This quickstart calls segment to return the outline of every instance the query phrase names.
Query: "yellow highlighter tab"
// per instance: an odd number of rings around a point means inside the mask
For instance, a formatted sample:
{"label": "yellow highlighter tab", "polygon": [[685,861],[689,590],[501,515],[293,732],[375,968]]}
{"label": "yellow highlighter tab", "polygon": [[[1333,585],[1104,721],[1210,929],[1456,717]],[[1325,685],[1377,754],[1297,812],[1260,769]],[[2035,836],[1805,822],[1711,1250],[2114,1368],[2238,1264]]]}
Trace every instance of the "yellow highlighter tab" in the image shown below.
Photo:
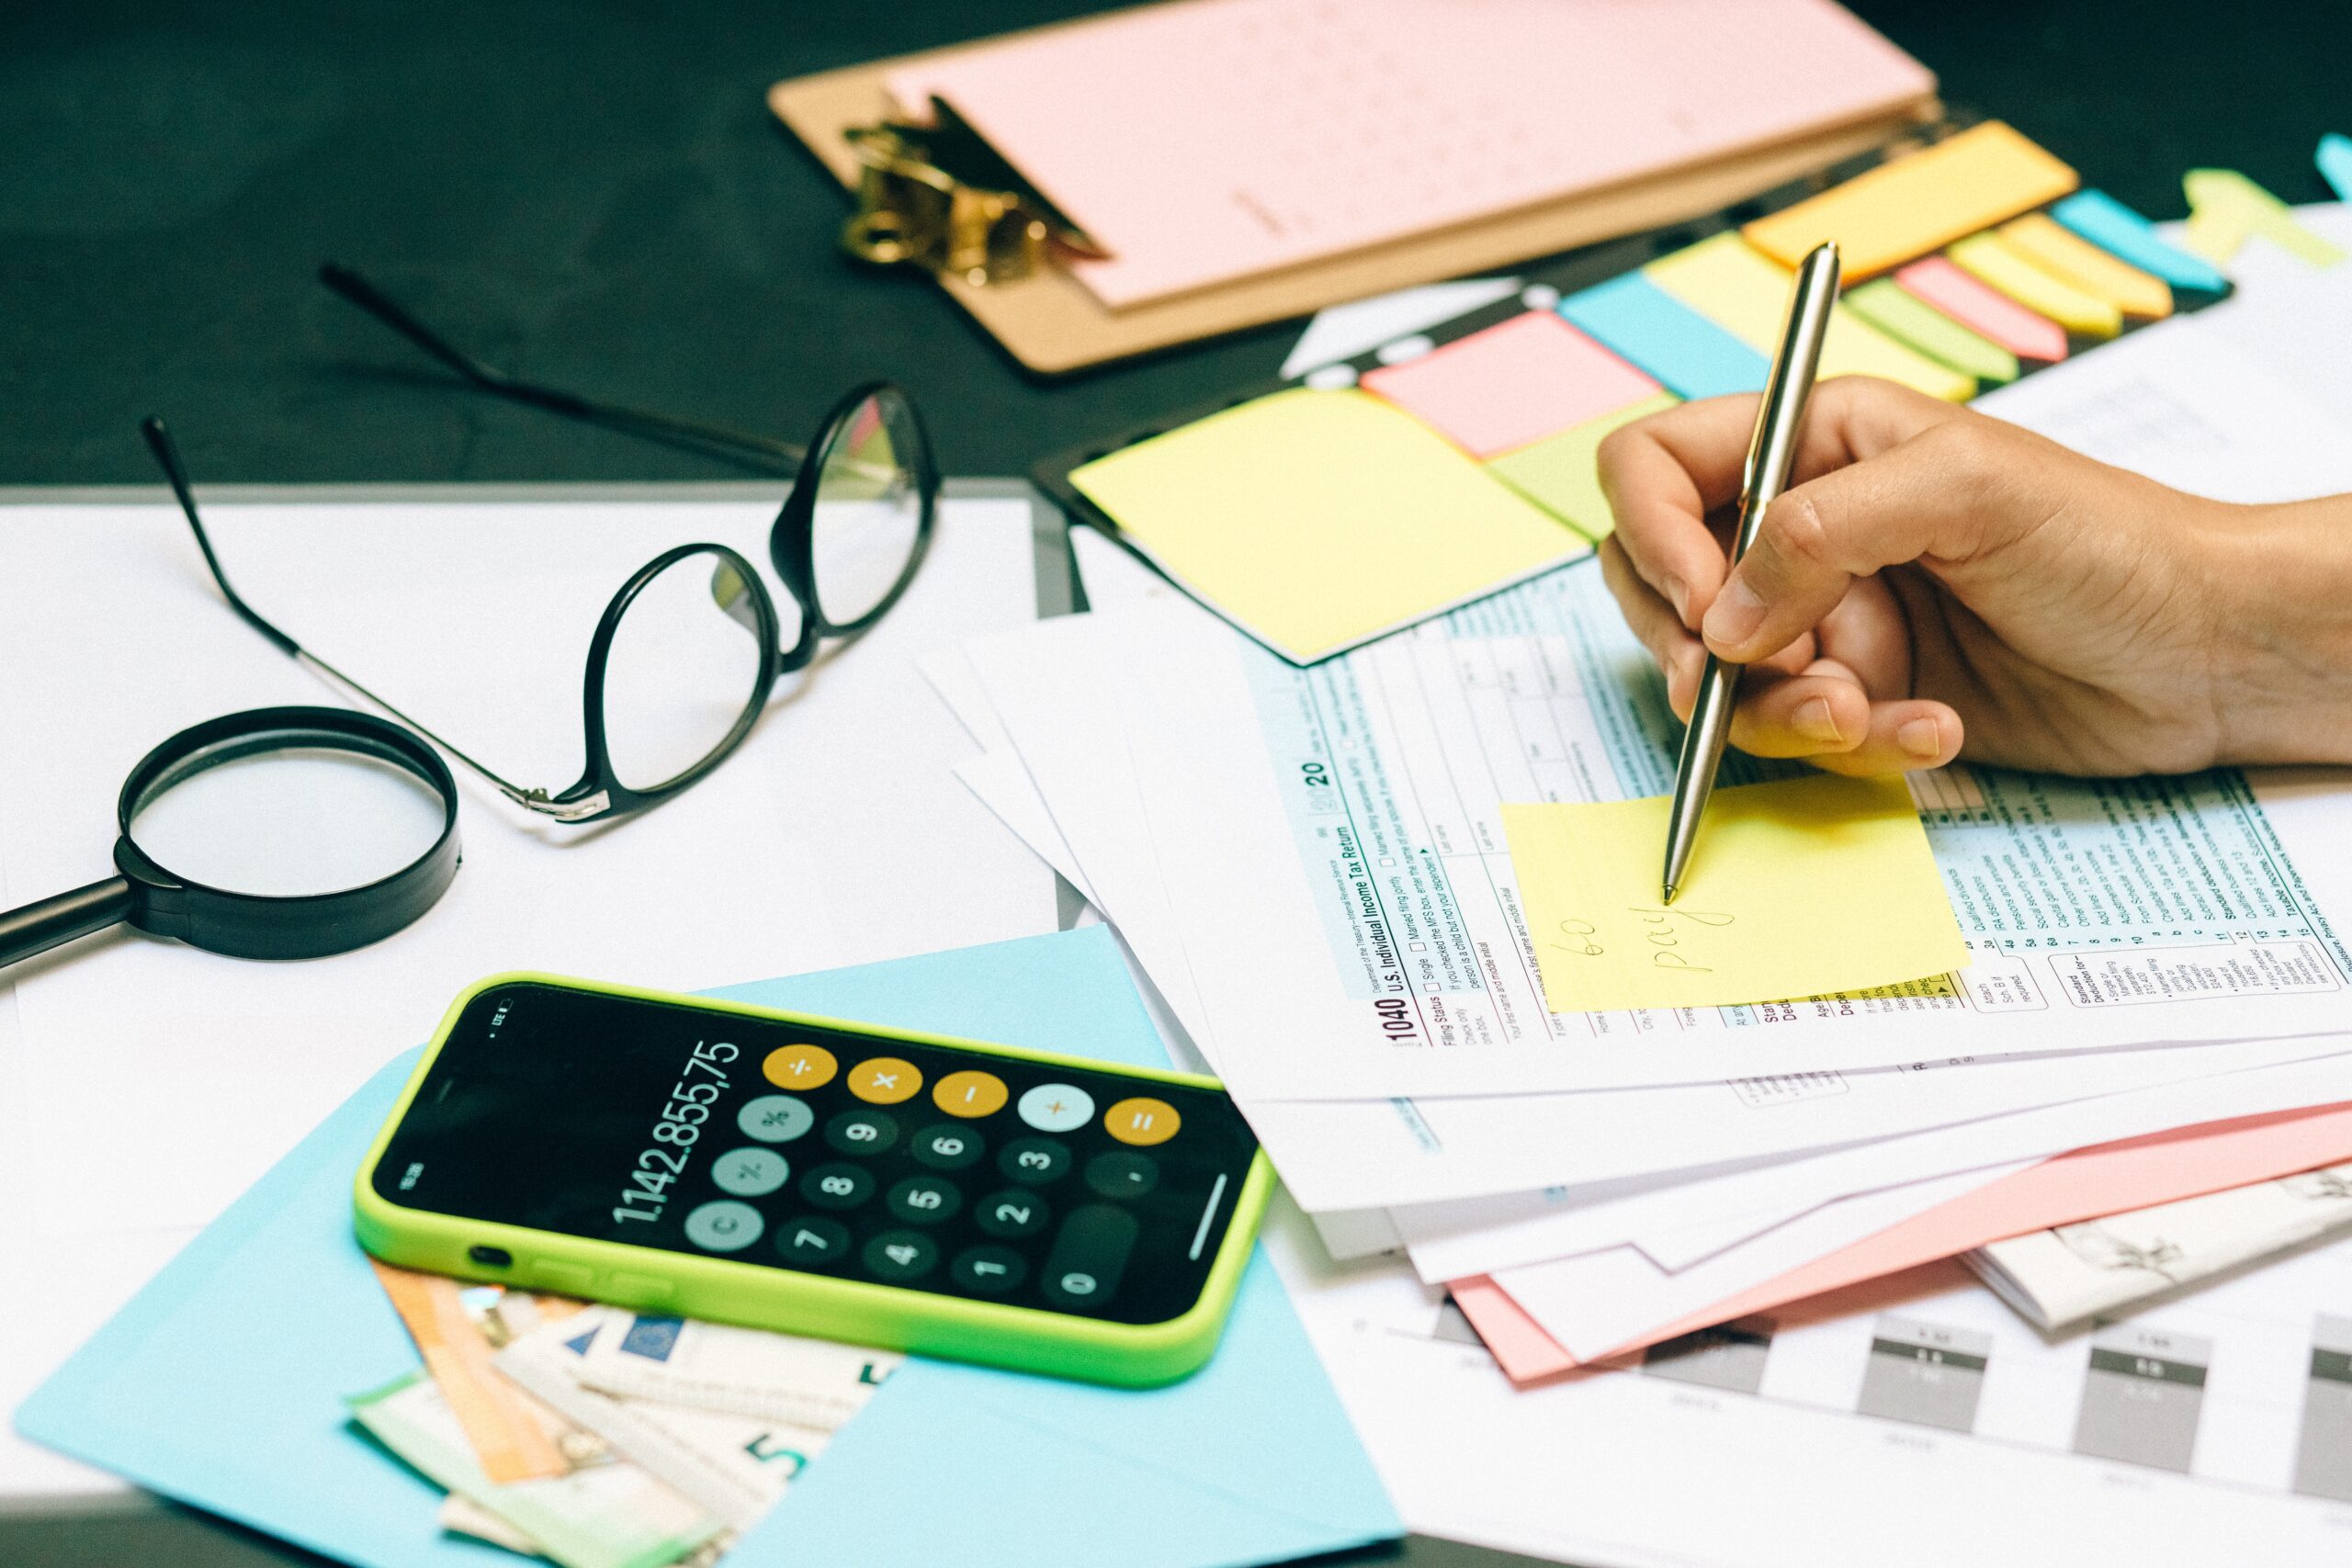
{"label": "yellow highlighter tab", "polygon": [[1864,990],[1944,976],[1970,961],[1912,798],[1901,779],[1851,779],[1821,773],[1791,781],[1716,790],[1687,881],[1672,907],[1658,903],[1657,863],[1668,819],[1668,797],[1596,804],[1505,805],[1502,809],[1514,870],[1549,1008],[1555,1012],[1747,1004]]}
{"label": "yellow highlighter tab", "polygon": [[1591,545],[1417,419],[1363,391],[1292,389],[1265,396],[1094,460],[1071,471],[1069,479],[1164,571],[1235,624],[1292,660],[1306,664],[1590,552]]}
{"label": "yellow highlighter tab", "polygon": [[2172,313],[2174,301],[2170,287],[2162,279],[2132,265],[2073,232],[2044,213],[2032,213],[2005,224],[1996,231],[2005,243],[2052,275],[2116,306],[2127,316],[2146,320],[2161,319]]}
{"label": "yellow highlighter tab", "polygon": [[2245,175],[2229,169],[2195,169],[2184,175],[2184,190],[2190,210],[2184,236],[2188,248],[2218,265],[2229,263],[2250,238],[2258,235],[2313,267],[2331,267],[2346,259],[2344,250],[2298,221],[2285,203]]}
{"label": "yellow highlighter tab", "polygon": [[[1790,270],[1747,243],[1737,232],[1724,232],[1650,263],[1643,270],[1657,287],[1769,355],[1778,346],[1792,280]],[[1858,374],[1882,377],[1951,401],[1964,401],[1977,391],[1976,379],[1920,354],[1878,331],[1842,304],[1834,310],[1818,366],[1819,378]]]}
{"label": "yellow highlighter tab", "polygon": [[2075,170],[2002,121],[1986,121],[1917,152],[1888,162],[1826,192],[1747,225],[1742,231],[1759,251],[1792,268],[1815,245],[1834,239],[1840,247],[1843,274],[1849,282],[1860,281],[2073,191],[2079,182]]}
{"label": "yellow highlighter tab", "polygon": [[2075,335],[2100,339],[2114,338],[2121,330],[2122,311],[2107,299],[2086,292],[2042,267],[1994,232],[1975,234],[1953,243],[1946,254],[1954,264],[2030,310],[2056,321]]}

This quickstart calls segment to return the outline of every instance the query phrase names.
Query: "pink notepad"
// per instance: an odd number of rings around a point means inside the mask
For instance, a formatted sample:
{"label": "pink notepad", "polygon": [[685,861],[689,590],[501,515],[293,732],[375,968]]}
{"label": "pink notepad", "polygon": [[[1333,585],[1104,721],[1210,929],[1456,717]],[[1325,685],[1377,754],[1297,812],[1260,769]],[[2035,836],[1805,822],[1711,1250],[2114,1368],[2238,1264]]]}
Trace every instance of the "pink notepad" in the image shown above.
{"label": "pink notepad", "polygon": [[1892,111],[1933,91],[1929,72],[1829,0],[1177,0],[924,60],[888,77],[891,95],[912,114],[940,95],[1113,254],[1073,268],[1091,292],[1116,309],[1552,199]]}

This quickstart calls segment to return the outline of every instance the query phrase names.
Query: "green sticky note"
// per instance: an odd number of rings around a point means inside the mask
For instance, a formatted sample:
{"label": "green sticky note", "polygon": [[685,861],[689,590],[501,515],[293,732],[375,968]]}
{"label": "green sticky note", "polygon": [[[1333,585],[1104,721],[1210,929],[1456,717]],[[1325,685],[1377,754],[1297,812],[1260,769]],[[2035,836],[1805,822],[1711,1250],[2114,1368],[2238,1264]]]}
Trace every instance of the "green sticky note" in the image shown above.
{"label": "green sticky note", "polygon": [[1613,516],[1597,478],[1597,452],[1601,440],[1612,431],[1641,417],[1675,406],[1680,400],[1670,392],[1661,392],[1617,411],[1566,430],[1489,461],[1488,469],[1596,544],[1613,529]]}
{"label": "green sticky note", "polygon": [[1592,546],[1416,418],[1362,390],[1290,389],[1262,397],[1099,458],[1071,471],[1069,481],[1172,579],[1236,625],[1295,663],[1311,663],[1589,553]]}
{"label": "green sticky note", "polygon": [[1988,383],[2007,383],[2018,378],[2020,367],[2014,354],[1961,324],[1911,294],[1891,278],[1880,278],[1849,292],[1844,301],[1849,310],[1893,337],[1957,370]]}

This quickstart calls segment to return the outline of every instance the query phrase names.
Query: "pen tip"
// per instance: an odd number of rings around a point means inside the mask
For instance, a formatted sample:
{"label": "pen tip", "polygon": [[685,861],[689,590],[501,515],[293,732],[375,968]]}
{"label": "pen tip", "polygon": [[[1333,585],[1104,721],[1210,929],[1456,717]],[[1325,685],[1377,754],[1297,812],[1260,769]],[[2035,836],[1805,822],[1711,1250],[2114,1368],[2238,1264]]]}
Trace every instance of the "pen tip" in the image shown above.
{"label": "pen tip", "polygon": [[1662,884],[1662,903],[1668,906],[1673,902],[1678,890],[1676,885],[1669,883]]}

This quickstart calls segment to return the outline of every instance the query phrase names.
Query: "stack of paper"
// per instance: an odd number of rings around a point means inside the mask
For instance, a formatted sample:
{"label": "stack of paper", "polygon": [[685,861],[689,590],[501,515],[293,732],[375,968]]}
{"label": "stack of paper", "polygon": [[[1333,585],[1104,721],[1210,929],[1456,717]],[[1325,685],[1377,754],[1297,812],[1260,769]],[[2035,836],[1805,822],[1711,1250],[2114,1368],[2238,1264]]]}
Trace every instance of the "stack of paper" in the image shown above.
{"label": "stack of paper", "polygon": [[[1401,1249],[1427,1287],[1444,1288],[1510,1374],[1529,1382],[2050,1225],[2274,1177],[2352,1156],[2352,1129],[2332,1107],[2352,1093],[2352,956],[2340,939],[2352,907],[2352,777],[2310,773],[2076,781],[1963,766],[1871,787],[1743,761],[1726,780],[1721,831],[1741,841],[1704,897],[1657,907],[1655,880],[1676,732],[1657,679],[1589,562],[1568,567],[1327,663],[1301,670],[1247,641],[1106,540],[1081,533],[1078,555],[1092,614],[971,644],[928,671],[988,750],[964,780],[1114,923],[1194,1050],[1234,1090],[1333,1258]],[[2352,383],[2308,355],[2313,335],[2352,345],[2352,275],[2249,259],[2240,297],[1995,393],[1985,409],[2173,483],[2233,500],[2352,490],[2352,454],[2308,434],[2352,421]],[[1350,563],[1331,559],[1331,593],[1346,595]]]}

